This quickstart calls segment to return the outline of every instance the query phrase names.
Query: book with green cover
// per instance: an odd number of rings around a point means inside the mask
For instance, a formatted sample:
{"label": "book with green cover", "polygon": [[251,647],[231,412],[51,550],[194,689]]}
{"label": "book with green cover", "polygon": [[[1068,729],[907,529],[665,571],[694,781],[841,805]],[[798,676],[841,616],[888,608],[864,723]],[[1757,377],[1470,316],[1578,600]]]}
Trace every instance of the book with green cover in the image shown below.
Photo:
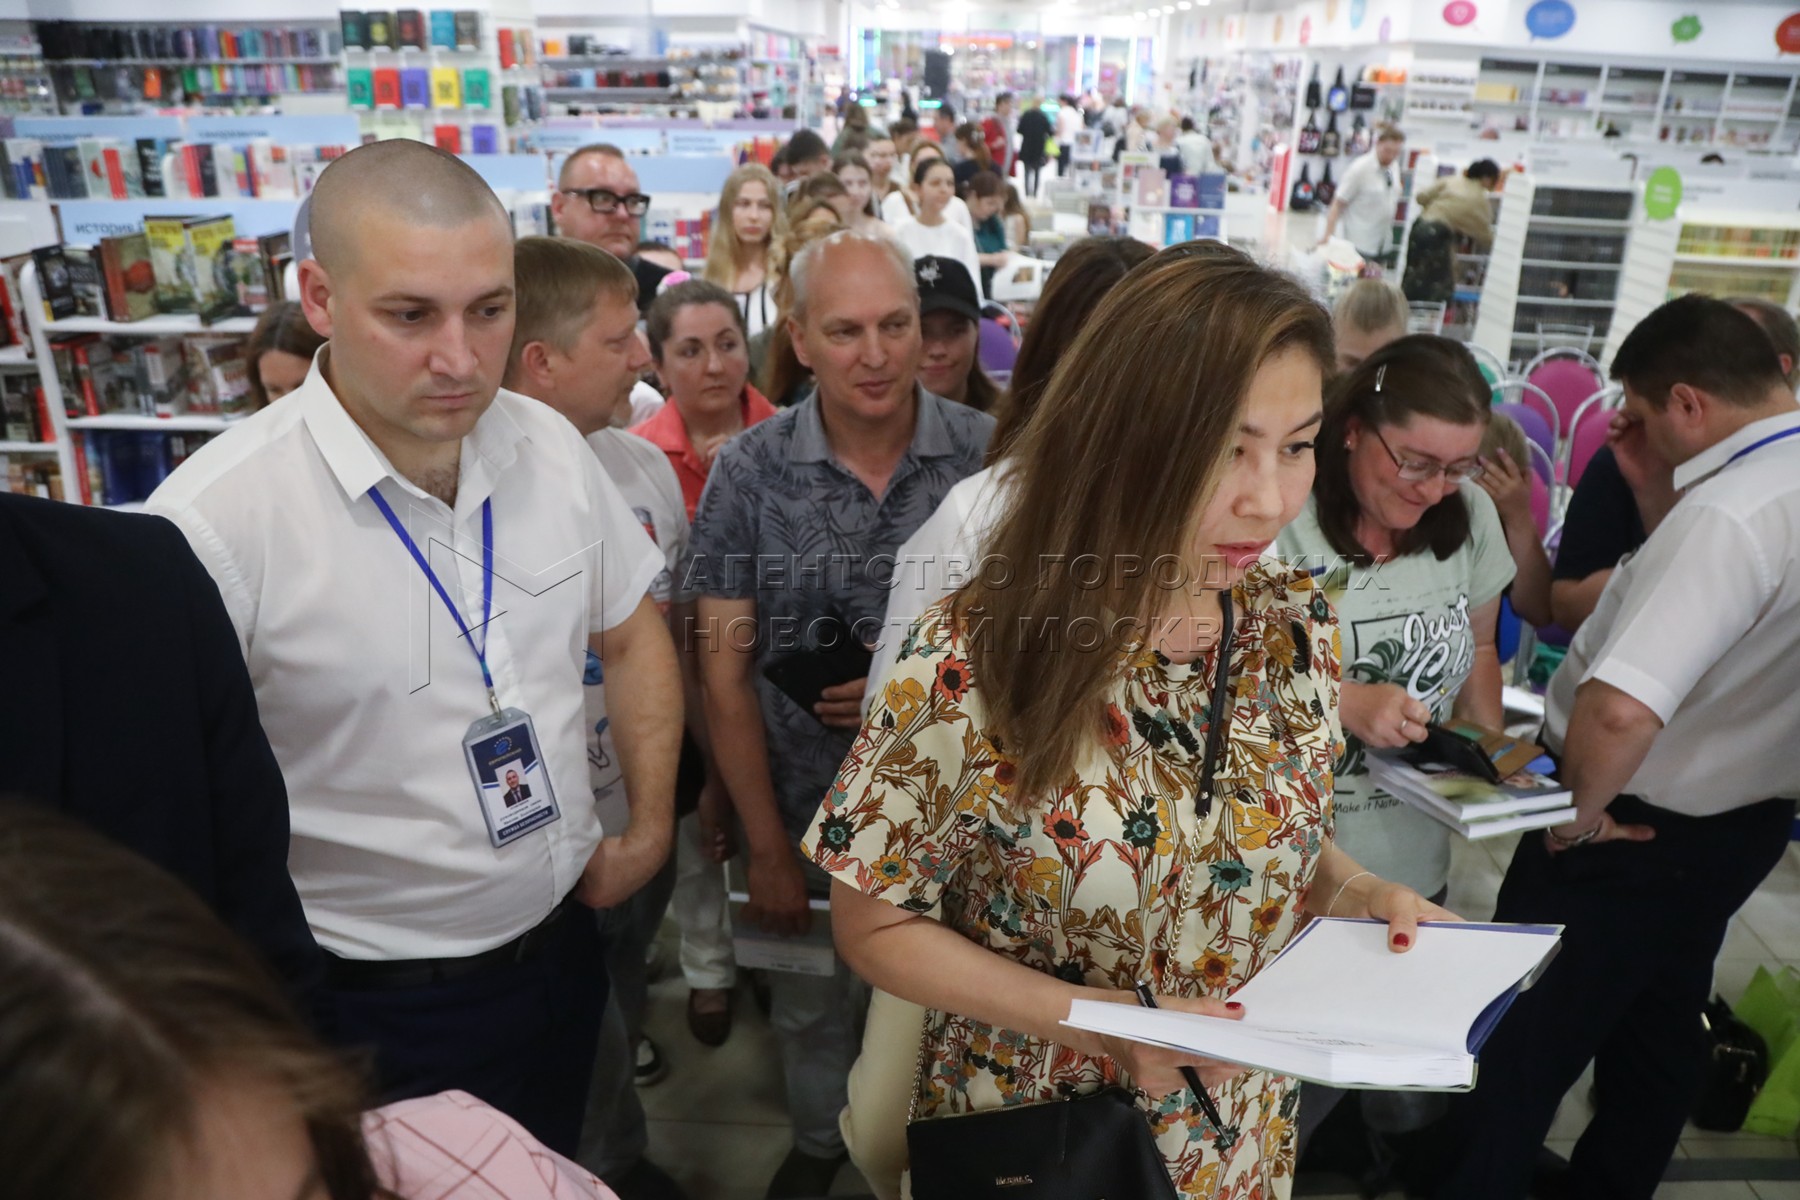
{"label": "book with green cover", "polygon": [[349,107],[356,109],[372,109],[374,105],[373,72],[368,68],[351,68],[346,73],[346,83]]}
{"label": "book with green cover", "polygon": [[186,313],[196,311],[195,269],[184,226],[191,218],[179,216],[147,216],[144,221],[144,231],[148,241],[155,283],[156,308],[163,313]]}
{"label": "book with green cover", "polygon": [[462,73],[462,88],[463,102],[467,107],[488,109],[492,106],[489,71],[484,68],[465,68]]}

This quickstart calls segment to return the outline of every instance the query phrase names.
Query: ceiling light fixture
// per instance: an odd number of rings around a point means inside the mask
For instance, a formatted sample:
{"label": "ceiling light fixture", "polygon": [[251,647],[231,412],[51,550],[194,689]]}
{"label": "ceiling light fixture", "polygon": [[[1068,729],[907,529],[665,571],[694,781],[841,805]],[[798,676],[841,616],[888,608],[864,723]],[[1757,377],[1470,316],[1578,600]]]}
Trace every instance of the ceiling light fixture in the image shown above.
{"label": "ceiling light fixture", "polygon": [[1164,5],[1161,10],[1163,14],[1173,14],[1176,10],[1173,5]]}
{"label": "ceiling light fixture", "polygon": [[1191,10],[1193,6],[1190,0],[1178,0],[1177,8],[1183,12]]}

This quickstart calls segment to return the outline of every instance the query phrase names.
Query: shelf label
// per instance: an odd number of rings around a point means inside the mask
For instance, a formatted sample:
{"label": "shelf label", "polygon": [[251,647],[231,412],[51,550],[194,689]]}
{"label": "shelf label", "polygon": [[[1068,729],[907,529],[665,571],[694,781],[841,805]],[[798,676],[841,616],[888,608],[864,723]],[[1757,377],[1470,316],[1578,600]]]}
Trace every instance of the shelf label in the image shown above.
{"label": "shelf label", "polygon": [[355,147],[361,144],[361,128],[356,115],[255,115],[220,117],[193,116],[186,119],[186,136],[190,141],[235,143],[266,139],[285,145],[338,145]]}
{"label": "shelf label", "polygon": [[1674,167],[1663,166],[1655,169],[1647,180],[1644,195],[1644,209],[1647,217],[1653,220],[1667,220],[1674,217],[1681,201],[1683,189],[1682,177]]}

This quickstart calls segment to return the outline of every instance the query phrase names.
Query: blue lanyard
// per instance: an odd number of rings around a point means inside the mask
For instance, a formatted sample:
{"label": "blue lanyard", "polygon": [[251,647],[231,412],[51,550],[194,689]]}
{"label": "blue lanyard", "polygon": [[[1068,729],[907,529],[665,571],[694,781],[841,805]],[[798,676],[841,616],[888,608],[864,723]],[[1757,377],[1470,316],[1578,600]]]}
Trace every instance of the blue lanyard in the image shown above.
{"label": "blue lanyard", "polygon": [[1737,452],[1730,457],[1724,465],[1728,466],[1758,450],[1770,444],[1800,435],[1800,427],[1794,427],[1765,437]]}
{"label": "blue lanyard", "polygon": [[500,712],[492,678],[486,659],[487,626],[491,618],[493,571],[493,546],[491,500],[484,501],[482,508],[482,540],[483,590],[482,640],[479,646],[458,608],[420,550],[390,506],[375,488],[371,487],[368,493],[449,610],[464,638],[475,655],[486,687],[490,704],[496,714]]}

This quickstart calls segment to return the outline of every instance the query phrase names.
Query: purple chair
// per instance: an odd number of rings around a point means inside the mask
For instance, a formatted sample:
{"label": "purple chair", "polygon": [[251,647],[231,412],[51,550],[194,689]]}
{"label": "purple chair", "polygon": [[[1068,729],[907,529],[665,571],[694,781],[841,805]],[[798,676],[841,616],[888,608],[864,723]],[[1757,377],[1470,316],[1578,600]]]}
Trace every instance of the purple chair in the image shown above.
{"label": "purple chair", "polygon": [[998,322],[984,317],[979,323],[978,355],[983,368],[990,373],[1011,373],[1018,355],[1018,346],[1013,339],[1012,333]]}
{"label": "purple chair", "polygon": [[[1518,425],[1528,441],[1536,446],[1547,457],[1553,459],[1558,446],[1555,432],[1548,419],[1536,408],[1517,403],[1503,403],[1494,406],[1493,411],[1509,417]],[[1538,456],[1535,452],[1532,456],[1534,469],[1538,469]]]}
{"label": "purple chair", "polygon": [[[1540,388],[1524,380],[1514,378],[1492,388],[1492,405],[1497,410],[1523,407],[1539,414],[1541,421],[1534,428],[1541,427],[1548,430],[1549,440],[1544,446],[1554,460],[1559,458],[1563,436],[1563,424],[1553,400]],[[1527,437],[1534,435],[1528,431]]]}

